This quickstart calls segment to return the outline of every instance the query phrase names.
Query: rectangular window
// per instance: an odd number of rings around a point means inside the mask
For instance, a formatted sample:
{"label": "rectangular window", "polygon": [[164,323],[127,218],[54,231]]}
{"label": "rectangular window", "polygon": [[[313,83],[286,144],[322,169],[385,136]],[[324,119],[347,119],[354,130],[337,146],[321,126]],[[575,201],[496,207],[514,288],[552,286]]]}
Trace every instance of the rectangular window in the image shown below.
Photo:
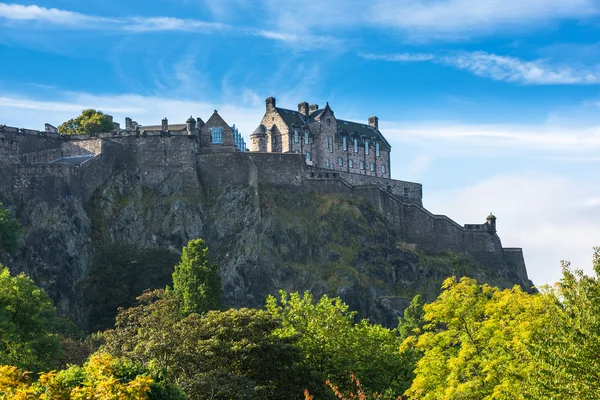
{"label": "rectangular window", "polygon": [[347,151],[347,139],[344,135],[343,140],[343,150],[346,151]]}
{"label": "rectangular window", "polygon": [[305,133],[304,136],[304,142],[305,144],[309,144],[309,138],[308,133]]}
{"label": "rectangular window", "polygon": [[222,128],[220,127],[213,127],[215,128],[211,128],[211,135],[212,143],[215,144],[222,144]]}
{"label": "rectangular window", "polygon": [[343,159],[344,158],[340,157],[338,159],[338,164],[339,166],[343,166]]}
{"label": "rectangular window", "polygon": [[330,153],[333,153],[334,140],[333,136],[329,136],[330,142],[331,143],[330,148]]}
{"label": "rectangular window", "polygon": [[358,153],[358,140],[356,137],[354,140],[354,152],[357,153]]}
{"label": "rectangular window", "polygon": [[361,161],[360,160],[359,165],[360,170],[364,170],[364,163],[365,162]]}
{"label": "rectangular window", "polygon": [[326,159],[326,167],[329,168],[330,164],[330,160],[328,159]]}
{"label": "rectangular window", "polygon": [[330,145],[329,140],[329,136],[326,136],[326,148],[329,149]]}
{"label": "rectangular window", "polygon": [[376,156],[379,157],[380,155],[380,146],[379,142],[376,142]]}
{"label": "rectangular window", "polygon": [[385,175],[386,171],[385,165],[381,165],[381,171],[383,175],[384,173]]}
{"label": "rectangular window", "polygon": [[299,143],[299,134],[297,130],[294,130],[294,143]]}
{"label": "rectangular window", "polygon": [[370,163],[370,169],[373,173],[375,171],[375,167],[374,163]]}
{"label": "rectangular window", "polygon": [[365,154],[368,155],[369,153],[369,142],[367,139],[365,142]]}
{"label": "rectangular window", "polygon": [[306,152],[306,161],[311,161],[311,154],[310,152]]}
{"label": "rectangular window", "polygon": [[349,168],[353,168],[353,161],[351,158],[348,162]]}

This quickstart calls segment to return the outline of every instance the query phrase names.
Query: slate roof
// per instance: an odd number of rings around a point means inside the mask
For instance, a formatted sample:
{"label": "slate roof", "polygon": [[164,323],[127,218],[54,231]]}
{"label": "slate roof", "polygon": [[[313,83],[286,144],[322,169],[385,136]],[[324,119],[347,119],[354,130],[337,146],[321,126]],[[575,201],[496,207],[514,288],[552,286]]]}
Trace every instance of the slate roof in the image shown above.
{"label": "slate roof", "polygon": [[[169,124],[168,128],[170,132],[171,131],[180,131],[185,130],[187,129],[186,124]],[[140,129],[142,131],[162,131],[162,125],[155,125],[151,126],[141,126]]]}
{"label": "slate roof", "polygon": [[[351,135],[355,133],[359,135],[360,138],[375,138],[382,143],[389,149],[391,148],[390,144],[381,133],[380,131],[367,124],[363,124],[355,122],[337,119],[338,129],[338,133],[342,133],[345,132]],[[290,110],[277,107],[276,109],[287,125],[292,126],[304,127],[307,122],[312,122],[320,117],[321,115],[329,106],[327,105],[325,108],[316,110],[310,113],[307,120],[305,120],[306,117],[298,111]]]}

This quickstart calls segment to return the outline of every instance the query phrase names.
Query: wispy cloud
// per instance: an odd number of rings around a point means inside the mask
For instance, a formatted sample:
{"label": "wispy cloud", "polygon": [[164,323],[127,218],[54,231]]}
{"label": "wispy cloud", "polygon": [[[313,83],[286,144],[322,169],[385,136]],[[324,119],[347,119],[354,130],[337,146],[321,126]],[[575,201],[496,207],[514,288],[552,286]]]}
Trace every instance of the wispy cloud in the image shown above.
{"label": "wispy cloud", "polygon": [[427,53],[408,53],[386,54],[359,53],[360,57],[370,60],[378,60],[394,62],[415,62],[432,61],[437,57],[433,54]]}
{"label": "wispy cloud", "polygon": [[335,39],[330,36],[306,35],[300,43],[298,34],[290,32],[272,30],[258,29],[252,27],[234,26],[218,22],[204,21],[196,19],[184,19],[166,16],[150,17],[133,16],[121,18],[111,18],[84,14],[76,12],[42,7],[36,5],[26,6],[15,4],[0,3],[0,22],[15,24],[34,21],[44,22],[45,24],[30,28],[44,29],[50,26],[55,29],[101,30],[106,31],[121,31],[133,33],[158,32],[173,31],[202,33],[206,34],[217,33],[227,33],[232,35],[253,36],[306,48],[318,47],[327,43],[331,44]]}
{"label": "wispy cloud", "polygon": [[499,81],[513,82],[530,85],[581,85],[600,84],[600,66],[584,67],[576,67],[552,65],[543,60],[525,61],[515,57],[504,56],[478,51],[476,52],[462,52],[451,55],[439,56],[428,53],[369,54],[358,54],[365,59],[395,62],[422,62],[429,61],[468,71],[477,76],[488,78]]}

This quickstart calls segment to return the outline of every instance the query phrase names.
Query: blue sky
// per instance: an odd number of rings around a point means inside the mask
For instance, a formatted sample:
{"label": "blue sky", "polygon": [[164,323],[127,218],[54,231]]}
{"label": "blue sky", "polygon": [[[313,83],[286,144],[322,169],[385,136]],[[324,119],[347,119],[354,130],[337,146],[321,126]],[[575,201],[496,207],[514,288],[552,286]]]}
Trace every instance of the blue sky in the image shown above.
{"label": "blue sky", "polygon": [[301,100],[323,105],[327,100],[340,118],[365,122],[371,114],[380,117],[380,127],[392,145],[392,176],[396,179],[416,181],[424,184],[424,205],[434,213],[446,214],[461,224],[482,222],[491,210],[498,218],[499,233],[505,246],[523,247],[530,276],[536,284],[552,283],[560,278],[560,260],[571,260],[574,267],[591,270],[592,247],[600,242],[600,0],[372,0],[368,2],[345,0],[295,2],[283,0],[86,0],[38,1],[0,4],[0,123],[13,126],[42,129],[45,122],[57,125],[90,106],[112,114],[121,124],[127,115],[144,125],[158,124],[165,115],[172,123],[184,121],[190,114],[206,119],[214,109],[248,136],[262,119],[265,97],[275,96],[280,107],[295,108]]}

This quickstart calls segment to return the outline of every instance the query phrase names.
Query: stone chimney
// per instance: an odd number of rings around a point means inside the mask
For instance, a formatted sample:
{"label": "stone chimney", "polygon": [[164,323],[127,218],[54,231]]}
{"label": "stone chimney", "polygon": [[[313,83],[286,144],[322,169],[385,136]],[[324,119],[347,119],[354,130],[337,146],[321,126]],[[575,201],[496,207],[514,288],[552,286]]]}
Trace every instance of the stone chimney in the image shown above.
{"label": "stone chimney", "polygon": [[274,111],[276,106],[276,99],[273,97],[268,97],[266,100],[266,110],[267,112],[272,111]]}
{"label": "stone chimney", "polygon": [[378,130],[378,118],[379,117],[373,116],[368,119],[368,124],[373,127],[377,130]]}
{"label": "stone chimney", "polygon": [[203,120],[199,117],[197,117],[196,120],[196,127],[198,131],[202,130],[205,124]]}
{"label": "stone chimney", "polygon": [[314,110],[315,111],[319,109],[319,106],[316,104],[311,104],[309,107],[309,111],[311,114]]}
{"label": "stone chimney", "polygon": [[161,127],[163,132],[167,132],[169,130],[168,125],[168,120],[166,117],[162,119]]}
{"label": "stone chimney", "polygon": [[125,120],[125,126],[127,131],[131,131],[132,129],[132,119],[128,117],[126,117]]}
{"label": "stone chimney", "polygon": [[302,102],[298,104],[298,112],[302,114],[303,115],[308,116],[309,112],[309,104],[306,102]]}
{"label": "stone chimney", "polygon": [[113,122],[113,129],[116,134],[120,133],[120,123],[116,122]]}

